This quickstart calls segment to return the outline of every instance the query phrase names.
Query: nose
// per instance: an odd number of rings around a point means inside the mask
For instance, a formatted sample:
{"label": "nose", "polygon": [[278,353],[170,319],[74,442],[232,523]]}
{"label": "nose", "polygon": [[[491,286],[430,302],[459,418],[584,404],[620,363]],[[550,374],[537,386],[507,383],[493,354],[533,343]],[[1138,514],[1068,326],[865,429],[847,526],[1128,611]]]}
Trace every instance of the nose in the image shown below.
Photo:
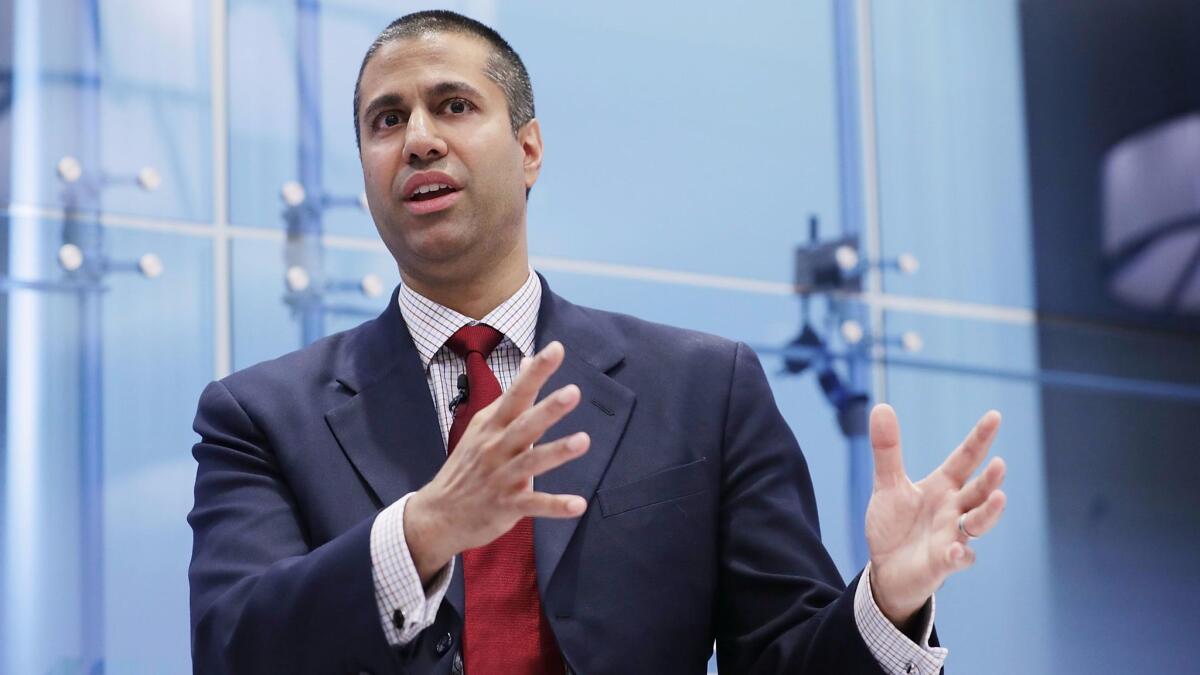
{"label": "nose", "polygon": [[423,110],[414,110],[410,114],[405,131],[405,141],[403,151],[408,160],[408,164],[419,164],[440,158],[446,154],[446,144],[439,132],[436,122],[428,112]]}

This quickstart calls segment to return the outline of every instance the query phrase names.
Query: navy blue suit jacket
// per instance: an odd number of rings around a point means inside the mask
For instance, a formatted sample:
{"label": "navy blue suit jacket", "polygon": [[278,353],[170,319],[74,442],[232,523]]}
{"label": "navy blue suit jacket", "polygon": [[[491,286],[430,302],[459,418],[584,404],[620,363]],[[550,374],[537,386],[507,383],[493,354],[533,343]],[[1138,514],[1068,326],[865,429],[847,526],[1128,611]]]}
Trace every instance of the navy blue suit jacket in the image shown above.
{"label": "navy blue suit jacket", "polygon": [[[584,495],[590,506],[578,520],[538,519],[535,524],[536,566],[543,605],[565,659],[577,674],[704,673],[715,639],[721,673],[880,673],[854,623],[852,597],[822,544],[810,475],[796,440],[779,412],[757,358],[746,345],[571,304],[551,292],[544,282],[536,346],[558,339],[566,346],[566,359],[543,393],[573,382],[582,389],[582,403],[546,435],[552,439],[582,429],[592,437],[589,453],[535,480],[536,490]],[[278,359],[236,373],[204,389],[194,427],[202,438],[192,451],[198,463],[193,512],[194,548],[189,574],[194,668],[198,673],[448,673],[461,634],[464,599],[460,564],[434,624],[403,649],[386,645],[374,594],[368,536],[378,511],[431,480],[446,457],[424,371],[394,297],[380,317]]]}

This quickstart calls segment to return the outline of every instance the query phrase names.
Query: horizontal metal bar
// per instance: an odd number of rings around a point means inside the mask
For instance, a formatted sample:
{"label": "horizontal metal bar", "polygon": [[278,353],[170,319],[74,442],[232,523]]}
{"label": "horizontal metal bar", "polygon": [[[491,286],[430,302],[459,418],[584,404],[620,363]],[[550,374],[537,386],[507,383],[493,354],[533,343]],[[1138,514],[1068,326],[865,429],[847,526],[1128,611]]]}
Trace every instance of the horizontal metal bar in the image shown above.
{"label": "horizontal metal bar", "polygon": [[34,280],[26,280],[0,276],[0,292],[6,293],[16,291],[59,292],[63,293],[106,292],[109,288],[101,284],[90,282],[66,280],[56,281]]}
{"label": "horizontal metal bar", "polygon": [[[888,365],[943,373],[1031,383],[1049,387],[1138,396],[1200,403],[1200,386],[1136,378],[1050,369],[1026,371],[977,366],[891,355],[875,356],[868,353],[857,354],[853,356]],[[813,348],[767,345],[751,345],[756,352],[767,355],[813,360],[824,358],[844,361],[852,356],[844,352],[826,352]]]}

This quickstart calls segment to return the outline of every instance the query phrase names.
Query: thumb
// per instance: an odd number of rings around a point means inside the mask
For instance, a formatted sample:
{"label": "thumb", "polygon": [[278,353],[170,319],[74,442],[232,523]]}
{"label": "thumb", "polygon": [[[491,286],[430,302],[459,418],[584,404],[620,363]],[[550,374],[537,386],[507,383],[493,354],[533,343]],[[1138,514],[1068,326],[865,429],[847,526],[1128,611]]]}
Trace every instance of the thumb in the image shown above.
{"label": "thumb", "polygon": [[905,476],[901,446],[899,424],[894,410],[888,404],[878,404],[872,409],[869,422],[870,438],[873,452],[874,466],[874,480],[876,489],[893,485],[902,480]]}

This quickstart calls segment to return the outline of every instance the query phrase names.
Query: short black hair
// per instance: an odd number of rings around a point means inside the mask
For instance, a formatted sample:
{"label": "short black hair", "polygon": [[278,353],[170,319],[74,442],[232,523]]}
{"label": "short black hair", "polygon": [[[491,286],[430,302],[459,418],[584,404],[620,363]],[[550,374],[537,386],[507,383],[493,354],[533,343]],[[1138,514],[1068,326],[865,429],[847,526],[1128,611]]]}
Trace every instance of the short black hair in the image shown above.
{"label": "short black hair", "polygon": [[353,106],[356,145],[361,149],[361,140],[358,116],[360,107],[360,87],[362,75],[371,58],[383,45],[396,40],[414,37],[429,33],[450,33],[474,36],[487,42],[493,50],[485,67],[485,75],[500,87],[505,96],[512,128],[514,134],[535,116],[532,85],[527,71],[519,55],[495,30],[476,20],[447,10],[429,10],[407,14],[393,21],[376,37],[364,56],[355,84]]}

